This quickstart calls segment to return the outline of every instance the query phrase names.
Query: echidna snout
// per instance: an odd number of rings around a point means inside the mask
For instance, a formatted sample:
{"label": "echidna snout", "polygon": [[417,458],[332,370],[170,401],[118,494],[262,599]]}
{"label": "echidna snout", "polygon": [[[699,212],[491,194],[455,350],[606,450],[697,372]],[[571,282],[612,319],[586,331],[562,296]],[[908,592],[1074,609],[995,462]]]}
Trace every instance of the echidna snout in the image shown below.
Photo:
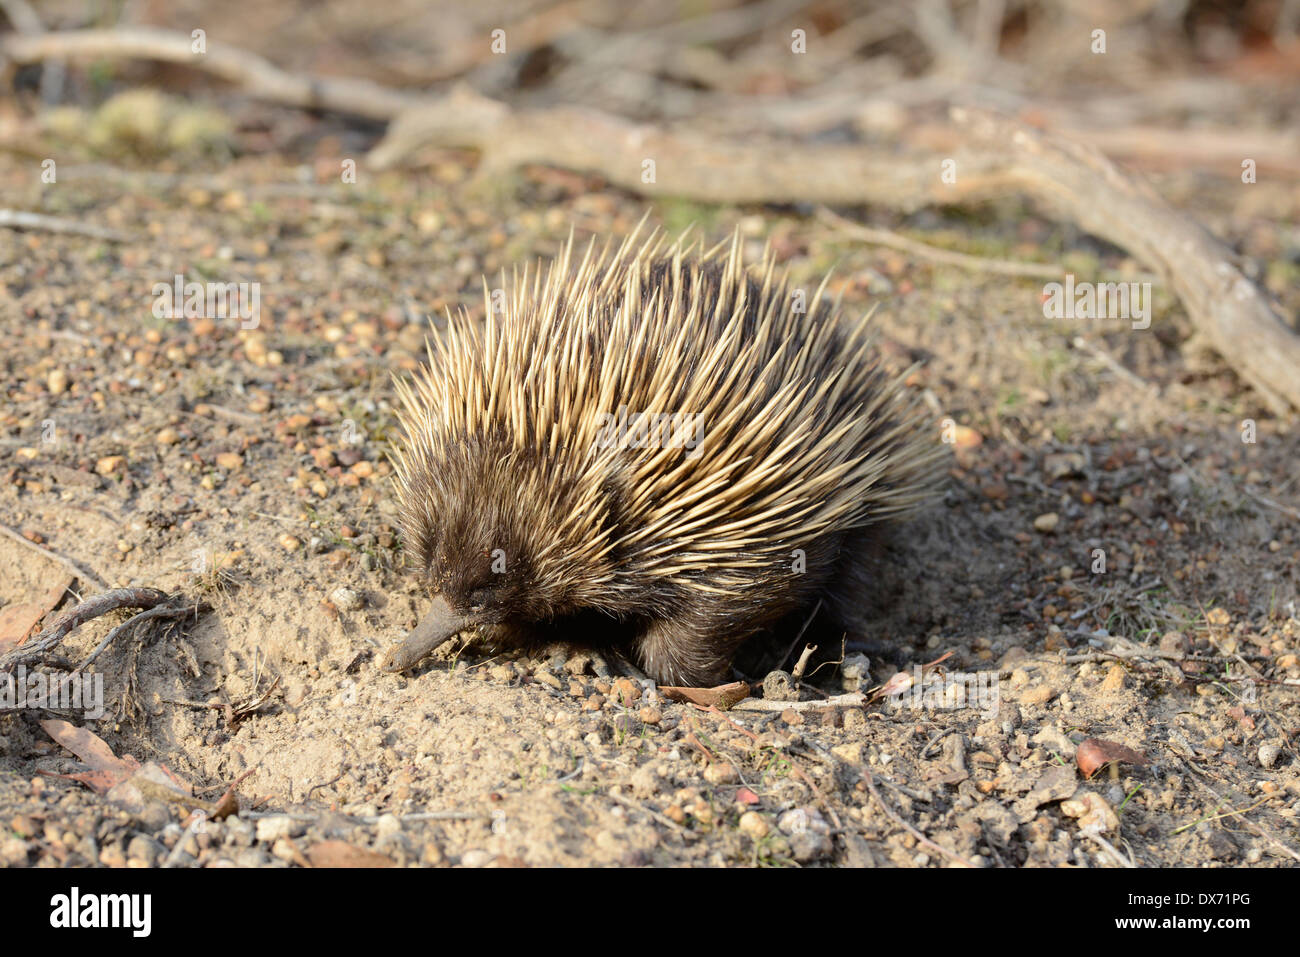
{"label": "echidna snout", "polygon": [[398,385],[404,434],[395,457],[403,542],[434,598],[430,611],[383,663],[387,671],[405,670],[459,631],[488,624],[499,641],[536,634],[619,645],[660,683],[702,684],[724,679],[736,649],[747,639],[816,613],[829,625],[854,635],[863,628],[862,586],[872,572],[866,544],[881,524],[906,516],[935,495],[942,452],[938,429],[928,428],[916,394],[883,368],[865,321],[845,318],[816,291],[793,289],[768,254],[756,268],[745,267],[736,238],[728,249],[697,255],[656,235],[638,243],[635,232],[616,249],[590,247],[575,268],[571,241],[548,270],[502,278],[503,299],[485,289],[486,320],[480,325],[463,312],[434,333],[427,369]]}

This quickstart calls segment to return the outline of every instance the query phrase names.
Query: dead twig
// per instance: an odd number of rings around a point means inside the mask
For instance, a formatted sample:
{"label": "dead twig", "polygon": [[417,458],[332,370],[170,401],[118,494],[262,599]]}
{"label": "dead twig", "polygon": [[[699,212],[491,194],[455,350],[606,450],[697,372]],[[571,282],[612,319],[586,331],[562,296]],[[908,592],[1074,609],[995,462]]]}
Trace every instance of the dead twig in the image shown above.
{"label": "dead twig", "polygon": [[698,835],[674,821],[662,813],[630,799],[611,790],[607,794],[615,801],[627,807],[640,812],[650,817],[657,822],[671,829],[686,839],[694,841],[700,839]]}
{"label": "dead twig", "polygon": [[688,731],[685,736],[684,740],[689,744],[698,749],[705,757],[709,764],[713,764],[716,760],[715,756],[701,743],[694,733]]}
{"label": "dead twig", "polygon": [[1129,858],[1120,853],[1118,849],[1094,830],[1088,829],[1083,829],[1079,832],[1082,837],[1093,841],[1101,847],[1122,867],[1128,869],[1136,869],[1136,864]]}
{"label": "dead twig", "polygon": [[972,271],[1001,275],[1058,280],[1067,272],[1063,265],[1018,262],[975,256],[931,246],[883,228],[866,226],[849,220],[824,207],[819,207],[816,214],[819,218],[855,239],[869,244],[887,247],[918,257]]}
{"label": "dead twig", "polygon": [[55,647],[72,631],[84,623],[119,608],[152,608],[170,600],[170,596],[156,589],[142,588],[122,588],[108,591],[78,604],[34,639],[15,649],[0,659],[0,671],[10,671],[18,665],[41,658]]}
{"label": "dead twig", "polygon": [[1107,351],[1088,342],[1083,337],[1073,337],[1072,344],[1074,348],[1086,352],[1095,358],[1116,375],[1133,385],[1140,390],[1159,393],[1159,388],[1152,383],[1148,382],[1126,368]]}
{"label": "dead twig", "polygon": [[[1269,831],[1246,816],[1244,811],[1228,810],[1225,814],[1238,817],[1247,828],[1287,856],[1300,863],[1300,853],[1277,838]],[[1184,756],[1183,763],[1196,774],[1195,779],[1199,785],[1211,794],[1217,801],[1216,808],[1229,803],[1229,797],[1224,795],[1208,782],[1208,775]]]}
{"label": "dead twig", "polygon": [[41,231],[84,236],[114,242],[127,242],[132,240],[130,235],[83,222],[42,214],[5,208],[0,208],[0,227],[22,230]]}
{"label": "dead twig", "polygon": [[1259,503],[1282,513],[1300,522],[1300,510],[1291,507],[1275,501],[1249,489],[1241,489],[1246,495]]}
{"label": "dead twig", "polygon": [[140,27],[49,32],[35,35],[11,35],[0,38],[0,54],[18,63],[32,63],[50,59],[146,59],[181,64],[218,76],[256,98],[308,109],[323,109],[375,119],[388,119],[423,99],[419,96],[395,91],[369,81],[344,78],[298,76],[279,69],[263,57],[210,39],[204,52],[196,53],[190,35],[166,30]]}
{"label": "dead twig", "polygon": [[873,777],[868,770],[862,769],[861,777],[871,796],[889,819],[912,835],[919,843],[964,868],[972,867],[971,863],[958,854],[945,848],[931,840],[909,822],[896,813],[875,788]]}
{"label": "dead twig", "polygon": [[792,679],[796,682],[800,682],[808,664],[811,655],[816,652],[818,646],[812,645],[806,645],[791,673]]}
{"label": "dead twig", "polygon": [[720,718],[726,723],[736,730],[747,736],[756,743],[758,742],[758,736],[751,731],[745,728],[730,718],[722,711],[713,704],[706,708],[697,705],[693,705],[698,709],[714,715]]}
{"label": "dead twig", "polygon": [[75,562],[53,551],[35,543],[26,538],[19,532],[4,525],[0,525],[0,533],[27,548],[36,552],[44,557],[61,565],[80,578],[86,579],[103,588],[109,588],[108,583],[93,571],[83,568]]}
{"label": "dead twig", "polygon": [[862,707],[866,702],[866,696],[858,691],[830,697],[824,700],[797,702],[749,698],[735,704],[731,710],[744,711],[782,711],[786,710],[801,711],[819,710],[840,707]]}
{"label": "dead twig", "polygon": [[150,620],[164,618],[182,618],[197,614],[200,609],[197,605],[178,606],[174,605],[160,605],[139,613],[110,630],[86,659],[79,664],[74,671],[73,675],[80,673],[93,662],[118,637],[125,632],[133,629]]}

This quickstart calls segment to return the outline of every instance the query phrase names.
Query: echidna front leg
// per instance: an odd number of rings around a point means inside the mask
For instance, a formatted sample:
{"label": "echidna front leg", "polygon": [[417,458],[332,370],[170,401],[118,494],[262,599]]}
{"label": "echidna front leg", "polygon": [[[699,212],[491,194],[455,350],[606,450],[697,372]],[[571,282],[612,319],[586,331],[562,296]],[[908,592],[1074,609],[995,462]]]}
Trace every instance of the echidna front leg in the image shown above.
{"label": "echidna front leg", "polygon": [[687,619],[655,619],[635,641],[637,661],[644,672],[658,683],[673,686],[702,687],[716,685],[725,679],[728,666],[739,642],[730,642],[720,638],[712,628],[695,624]]}

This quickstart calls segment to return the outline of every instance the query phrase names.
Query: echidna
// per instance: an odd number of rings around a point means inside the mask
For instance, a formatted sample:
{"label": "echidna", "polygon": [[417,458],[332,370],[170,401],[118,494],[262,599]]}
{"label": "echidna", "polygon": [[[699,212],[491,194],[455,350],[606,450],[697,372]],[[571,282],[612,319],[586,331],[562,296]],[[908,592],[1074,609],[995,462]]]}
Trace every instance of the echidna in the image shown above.
{"label": "echidna", "polygon": [[660,683],[702,685],[724,679],[736,648],[756,634],[805,624],[813,614],[851,635],[860,632],[867,543],[873,525],[905,515],[927,500],[935,489],[941,445],[900,377],[884,372],[865,321],[847,321],[824,297],[826,281],[808,298],[777,274],[770,251],[757,268],[745,268],[738,237],[708,252],[633,233],[614,252],[591,245],[574,271],[572,237],[548,270],[519,274],[496,299],[485,288],[486,322],[452,316],[429,348],[430,365],[411,382],[399,382],[404,437],[395,458],[403,543],[435,596],[431,611],[381,665],[386,671],[403,671],[461,630],[486,627],[500,645],[549,638],[618,646]]}

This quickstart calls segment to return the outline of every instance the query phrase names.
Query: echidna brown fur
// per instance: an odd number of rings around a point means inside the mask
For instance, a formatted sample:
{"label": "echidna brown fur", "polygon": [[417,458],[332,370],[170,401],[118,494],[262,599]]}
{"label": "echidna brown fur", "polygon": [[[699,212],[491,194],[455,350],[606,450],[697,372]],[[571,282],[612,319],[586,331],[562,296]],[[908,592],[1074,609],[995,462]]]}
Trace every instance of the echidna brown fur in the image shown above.
{"label": "echidna brown fur", "polygon": [[817,615],[851,636],[862,628],[862,584],[870,574],[867,544],[876,528],[911,514],[935,495],[942,447],[913,390],[883,368],[866,319],[850,320],[826,299],[826,283],[802,299],[767,251],[757,266],[745,267],[739,237],[708,252],[635,233],[615,248],[590,245],[576,268],[572,238],[549,268],[516,274],[495,297],[485,288],[486,320],[450,315],[429,346],[429,366],[399,386],[404,436],[394,459],[404,546],[435,600],[428,617],[385,662],[387,670],[405,670],[456,632],[482,627],[498,642],[531,641],[541,635],[617,646],[659,683],[702,685],[722,681],[743,641]]}

